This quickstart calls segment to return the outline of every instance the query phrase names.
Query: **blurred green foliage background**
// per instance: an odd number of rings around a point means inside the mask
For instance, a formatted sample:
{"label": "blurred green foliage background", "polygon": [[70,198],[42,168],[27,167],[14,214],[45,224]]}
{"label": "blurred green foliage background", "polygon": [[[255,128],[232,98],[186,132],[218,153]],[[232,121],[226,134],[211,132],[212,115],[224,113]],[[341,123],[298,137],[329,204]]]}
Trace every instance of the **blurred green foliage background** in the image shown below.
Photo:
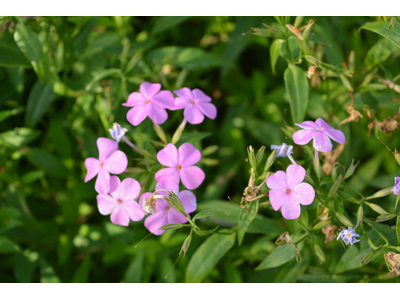
{"label": "blurred green foliage background", "polygon": [[[176,260],[182,244],[188,233],[185,229],[167,232],[160,237],[150,236],[135,249],[136,244],[149,233],[142,222],[132,223],[127,228],[113,224],[98,212],[93,181],[83,183],[86,172],[84,159],[97,156],[96,138],[108,136],[114,121],[129,129],[127,135],[135,144],[154,153],[160,149],[154,141],[159,141],[148,118],[135,128],[126,121],[127,108],[120,105],[145,81],[161,83],[163,89],[174,90],[184,87],[199,88],[212,97],[219,112],[215,120],[206,119],[201,125],[187,125],[182,140],[192,142],[199,150],[215,144],[219,149],[200,164],[207,178],[195,192],[199,210],[209,209],[224,210],[230,214],[207,218],[201,225],[205,228],[235,228],[241,209],[227,200],[227,196],[238,204],[249,179],[246,147],[252,145],[256,150],[265,145],[268,153],[271,144],[294,143],[281,129],[286,124],[294,127],[284,77],[288,56],[294,58],[300,55],[296,36],[282,25],[295,23],[295,18],[247,17],[0,17],[0,282],[182,282],[191,281],[214,282],[396,282],[388,274],[383,251],[376,252],[369,264],[362,266],[357,254],[369,252],[366,240],[349,247],[348,253],[337,240],[323,244],[324,234],[318,232],[326,260],[322,265],[307,243],[301,246],[302,262],[297,264],[294,257],[282,266],[259,271],[254,270],[275,248],[274,240],[285,231],[296,232],[298,221],[288,221],[270,208],[263,208],[251,224],[241,246],[228,240],[225,250],[216,248],[209,241],[207,251],[220,251],[221,257],[200,278],[187,271],[190,259],[207,237],[194,236],[187,255],[180,259],[168,277],[164,279]],[[369,137],[366,104],[375,121],[383,121],[399,111],[400,52],[399,39],[387,39],[373,31],[359,28],[367,22],[378,21],[388,27],[389,19],[365,17],[314,17],[315,23],[307,41],[317,58],[325,63],[354,73],[344,79],[334,72],[317,75],[310,80],[305,120],[323,118],[334,127],[349,116],[346,110],[351,101],[348,88],[353,89],[354,106],[363,116],[359,121],[344,124],[339,128],[345,133],[347,143],[337,162],[348,168],[352,159],[361,163],[349,184],[365,195],[392,186],[399,167],[391,153],[376,138],[377,134],[393,151],[400,143],[396,122],[392,132],[382,132],[382,126],[374,126]],[[271,67],[271,47],[274,37],[253,35],[251,28],[264,28],[262,23],[283,28],[288,36],[277,59],[274,73]],[[168,111],[169,118],[161,127],[171,136],[182,120],[182,111]],[[125,174],[141,181],[142,192],[153,191],[155,182],[148,173]],[[380,224],[392,245],[398,245],[394,229],[396,218]],[[122,142],[119,147],[127,153],[131,167],[141,163],[141,157]],[[358,205],[340,200],[341,208],[354,222]],[[391,195],[376,202],[388,212],[394,213],[395,196]],[[287,169],[288,159],[276,159],[272,171]],[[295,145],[293,157],[301,163],[307,160],[302,149]],[[303,58],[297,65],[306,73],[311,63]],[[363,216],[377,218],[376,212],[366,207]],[[370,235],[377,245],[383,242],[374,231]],[[297,26],[307,25],[310,18],[304,17]],[[392,30],[399,34],[400,26]]]}

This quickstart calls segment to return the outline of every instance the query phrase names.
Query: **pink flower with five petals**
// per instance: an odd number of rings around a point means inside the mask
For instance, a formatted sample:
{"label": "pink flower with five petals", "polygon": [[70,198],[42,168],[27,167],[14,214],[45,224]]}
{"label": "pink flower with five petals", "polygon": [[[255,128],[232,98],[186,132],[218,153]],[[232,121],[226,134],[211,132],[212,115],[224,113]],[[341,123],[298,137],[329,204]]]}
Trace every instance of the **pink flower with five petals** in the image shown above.
{"label": "pink flower with five petals", "polygon": [[153,84],[145,82],[140,85],[140,93],[136,92],[131,93],[128,98],[127,102],[122,104],[123,106],[134,107],[127,112],[127,119],[132,125],[136,126],[140,124],[147,116],[155,123],[160,124],[164,123],[168,119],[168,115],[165,108],[170,109],[174,108],[174,102],[175,102],[173,94],[169,91],[159,91],[161,88],[161,84],[157,83]]}
{"label": "pink flower with five petals", "polygon": [[301,166],[293,164],[287,167],[286,173],[282,171],[279,171],[269,177],[266,181],[267,186],[270,188],[269,197],[271,205],[275,211],[282,207],[282,214],[285,219],[295,219],[299,217],[301,212],[300,205],[308,205],[312,203],[315,196],[315,192],[313,188],[310,184],[302,182],[306,173],[305,169]]}
{"label": "pink flower with five petals", "polygon": [[211,119],[215,119],[217,114],[217,110],[214,104],[209,103],[213,100],[199,89],[193,89],[192,92],[189,88],[185,87],[181,89],[173,92],[179,96],[175,100],[175,106],[172,110],[184,109],[184,116],[190,124],[198,124],[202,123],[204,119],[204,115]]}
{"label": "pink flower with five petals", "polygon": [[120,179],[116,176],[111,176],[110,181],[110,190],[109,194],[100,194],[97,196],[97,200],[99,212],[103,215],[111,214],[111,222],[118,225],[127,226],[129,225],[129,220],[138,221],[142,219],[145,214],[141,207],[134,199],[139,195],[141,188],[139,183],[136,179],[128,178],[124,179],[121,184]]}
{"label": "pink flower with five petals", "polygon": [[[159,198],[155,205],[156,205],[155,213],[147,217],[144,223],[145,227],[151,232],[156,235],[160,235],[164,233],[165,230],[159,230],[159,228],[166,224],[173,223],[178,223],[183,224],[188,221],[186,217],[181,213],[177,211],[168,204],[168,202],[163,199]],[[157,183],[156,190],[161,189],[172,190],[180,199],[186,213],[188,214],[196,210],[197,206],[196,199],[195,195],[190,191],[186,190],[179,192],[179,182],[169,180]],[[152,195],[153,194],[148,192],[141,195],[139,202],[139,205],[142,207],[144,199]],[[164,191],[161,191],[156,194],[161,195],[168,197]]]}
{"label": "pink flower with five petals", "polygon": [[294,124],[302,128],[302,130],[295,132],[293,136],[293,140],[296,144],[303,145],[307,144],[313,138],[313,145],[316,150],[320,152],[326,152],[331,151],[333,146],[329,138],[341,144],[345,144],[345,135],[339,130],[335,129],[328,124],[322,119],[318,118],[315,122],[309,121],[305,121],[299,124],[297,123]]}
{"label": "pink flower with five petals", "polygon": [[122,151],[118,150],[118,143],[110,139],[106,138],[97,138],[97,145],[99,152],[99,159],[93,158],[87,158],[85,161],[85,165],[87,169],[87,174],[85,178],[85,182],[89,181],[97,175],[98,175],[95,184],[95,189],[98,193],[103,194],[107,194],[110,189],[110,173],[115,174],[119,174],[123,173],[126,169],[128,163],[126,155]]}
{"label": "pink flower with five petals", "polygon": [[185,143],[180,146],[178,151],[176,146],[171,143],[158,152],[157,157],[158,161],[163,165],[169,167],[159,170],[155,175],[156,182],[160,182],[166,180],[171,180],[176,182],[179,184],[180,178],[184,186],[188,189],[192,190],[197,188],[205,179],[205,174],[198,166],[192,166],[201,160],[201,153],[191,143]]}

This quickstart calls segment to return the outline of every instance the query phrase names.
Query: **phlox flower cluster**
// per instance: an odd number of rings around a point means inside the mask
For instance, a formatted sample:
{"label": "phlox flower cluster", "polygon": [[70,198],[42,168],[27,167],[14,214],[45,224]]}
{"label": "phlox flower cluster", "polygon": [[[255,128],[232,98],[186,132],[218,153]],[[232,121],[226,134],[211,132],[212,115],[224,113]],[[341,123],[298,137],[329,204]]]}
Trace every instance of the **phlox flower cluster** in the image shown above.
{"label": "phlox flower cluster", "polygon": [[[191,190],[198,188],[205,179],[205,173],[196,164],[201,160],[201,152],[189,143],[184,143],[178,149],[171,142],[158,152],[157,157],[158,162],[167,168],[161,168],[155,175],[156,184],[155,191],[142,193],[140,184],[136,179],[126,178],[121,182],[118,176],[110,176],[110,174],[122,174],[128,166],[128,160],[126,154],[118,149],[118,143],[122,139],[135,150],[139,149],[129,141],[125,135],[128,130],[115,123],[112,129],[108,129],[113,140],[102,137],[98,138],[97,143],[99,158],[87,158],[84,163],[87,170],[85,181],[86,183],[97,175],[95,187],[99,212],[104,215],[109,215],[112,223],[128,227],[130,220],[139,221],[147,215],[144,225],[149,231],[157,235],[163,234],[164,230],[158,230],[162,226],[169,223],[187,223],[187,219],[184,215],[171,207],[165,199],[168,198],[166,191],[171,191],[178,196],[187,214],[194,212],[197,207],[196,197]],[[139,92],[132,92],[124,106],[132,107],[127,114],[127,119],[132,125],[137,126],[148,116],[155,124],[162,124],[167,120],[168,116],[166,109],[173,110],[185,109],[183,114],[185,118],[182,123],[198,124],[204,121],[204,116],[215,120],[217,109],[211,102],[211,98],[198,89],[191,90],[186,87],[173,92],[179,97],[174,97],[171,91],[161,90],[161,84],[144,82],[140,85]],[[179,191],[179,185],[181,181],[188,190]]]}

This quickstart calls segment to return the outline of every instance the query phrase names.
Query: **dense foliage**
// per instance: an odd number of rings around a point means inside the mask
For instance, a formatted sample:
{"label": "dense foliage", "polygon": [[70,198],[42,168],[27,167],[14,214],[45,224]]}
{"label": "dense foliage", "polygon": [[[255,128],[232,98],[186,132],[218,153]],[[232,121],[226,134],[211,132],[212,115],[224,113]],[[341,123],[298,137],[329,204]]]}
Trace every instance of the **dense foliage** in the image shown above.
{"label": "dense foliage", "polygon": [[[396,196],[391,190],[398,172],[400,160],[395,149],[400,143],[398,128],[400,92],[400,27],[397,17],[174,17],[0,17],[0,282],[396,282],[400,261],[400,220]],[[143,221],[133,222],[127,227],[112,224],[109,217],[98,213],[94,180],[84,183],[86,157],[98,157],[96,138],[110,136],[109,130],[116,121],[128,130],[126,137],[155,157],[165,144],[149,118],[134,128],[126,119],[127,108],[121,105],[144,82],[161,83],[163,89],[173,91],[183,87],[198,88],[211,97],[218,110],[216,120],[207,119],[197,125],[187,124],[179,143],[190,142],[203,153],[199,165],[206,174],[205,180],[194,192],[197,198],[197,212],[212,210],[222,211],[196,221],[203,230],[218,229],[207,237],[194,234],[186,254],[173,266],[191,229],[168,230],[161,236],[151,235],[135,247],[149,232],[143,225]],[[284,143],[294,146],[292,157],[307,170],[308,179],[316,190],[316,198],[311,205],[301,207],[301,217],[288,221],[268,203],[268,196],[251,202],[241,199],[252,175],[258,185],[274,172],[285,170],[292,163],[286,158],[276,158],[270,147]],[[292,134],[300,128],[293,124],[320,118],[342,131],[347,138],[344,147],[334,141],[334,150],[320,155],[321,166],[314,159],[312,145],[300,146],[293,143]],[[155,163],[121,142],[119,147],[128,155],[129,167],[123,178],[135,178],[142,186],[141,193],[154,191],[156,169],[147,166]],[[168,111],[168,120],[160,126],[169,141],[182,120],[182,111]],[[335,239],[342,227],[354,227],[358,221],[359,242],[348,246]],[[259,194],[269,191],[264,183]],[[381,141],[394,152],[388,151]]]}

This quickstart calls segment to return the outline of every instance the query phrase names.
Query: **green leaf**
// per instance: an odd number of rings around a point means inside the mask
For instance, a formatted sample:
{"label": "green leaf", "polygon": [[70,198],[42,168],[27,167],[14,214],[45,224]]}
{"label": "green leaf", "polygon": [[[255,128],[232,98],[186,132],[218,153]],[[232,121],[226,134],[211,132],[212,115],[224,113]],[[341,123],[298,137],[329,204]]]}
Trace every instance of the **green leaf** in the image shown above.
{"label": "green leaf", "polygon": [[40,279],[41,283],[59,283],[61,282],[59,278],[55,273],[53,267],[47,263],[48,262],[43,259],[45,258],[41,258],[39,263],[40,267]]}
{"label": "green leaf", "polygon": [[158,18],[153,27],[151,33],[151,35],[155,35],[159,33],[174,27],[188,20],[189,19],[193,17],[189,16],[163,16]]}
{"label": "green leaf", "polygon": [[28,98],[25,116],[25,125],[28,127],[34,127],[39,120],[47,111],[50,105],[57,97],[57,96],[53,91],[50,85],[46,83],[42,83],[38,80],[34,85],[30,93]]}
{"label": "green leaf", "polygon": [[234,244],[236,234],[228,235],[221,235],[215,234],[208,238],[196,251],[193,255],[187,267],[186,272],[186,281],[193,283],[198,283],[204,280],[208,274],[212,271],[220,259],[224,256],[226,252],[230,250]]}
{"label": "green leaf", "polygon": [[238,244],[241,245],[245,234],[247,230],[249,225],[253,220],[257,214],[259,206],[259,200],[255,200],[257,201],[252,201],[247,207],[249,211],[247,211],[244,209],[242,209],[239,219],[238,224]]}
{"label": "green leaf", "polygon": [[398,216],[398,214],[385,213],[387,214],[382,214],[377,217],[376,222],[384,222],[394,218]]}
{"label": "green leaf", "polygon": [[342,174],[340,174],[333,184],[329,191],[327,199],[329,199],[334,196],[337,192],[340,185],[342,181]]}
{"label": "green leaf", "polygon": [[120,69],[113,68],[111,69],[102,70],[98,72],[97,72],[93,79],[90,82],[86,87],[85,90],[88,91],[91,89],[94,84],[104,78],[117,75],[117,77],[121,77],[122,73]]}
{"label": "green leaf", "polygon": [[183,227],[183,224],[177,223],[169,223],[167,224],[166,224],[160,227],[158,230],[173,230],[178,229]]}
{"label": "green leaf", "polygon": [[389,29],[389,22],[369,22],[371,23],[367,23],[360,27],[360,29],[364,29],[372,31],[386,38],[399,47],[400,47],[400,26],[395,26],[397,27],[393,29]]}
{"label": "green leaf", "polygon": [[192,219],[192,221],[194,221],[198,219],[207,217],[215,214],[219,214],[221,213],[227,215],[228,215],[228,213],[224,211],[214,210],[204,210],[195,215]]}
{"label": "green leaf", "polygon": [[78,57],[82,54],[86,47],[87,41],[91,32],[93,28],[96,24],[98,20],[99,17],[91,17],[89,20],[83,27],[79,33],[74,40],[74,45],[76,52],[76,56]]}
{"label": "green leaf", "polygon": [[[295,258],[296,254],[296,250],[292,244],[284,244],[286,245],[278,246],[261,262],[261,263],[255,270],[257,271],[276,267],[280,266]],[[297,246],[299,250],[300,251],[301,251],[304,245],[304,243],[302,240]]]}
{"label": "green leaf", "polygon": [[314,226],[312,229],[313,230],[317,230],[322,228],[332,223],[331,222],[330,220],[324,220],[322,221],[321,221],[315,225]]}
{"label": "green leaf", "polygon": [[33,130],[29,128],[14,128],[16,129],[12,130],[0,134],[0,145],[10,145],[17,148],[27,144],[36,139],[40,134],[40,132],[36,130]]}
{"label": "green leaf", "polygon": [[309,91],[308,86],[308,82],[306,76],[301,68],[296,66],[290,66],[284,70],[284,78],[286,90],[288,94],[289,98],[293,121],[294,123],[298,123],[302,122],[305,116],[306,111],[308,103]]}
{"label": "green leaf", "polygon": [[1,254],[5,254],[19,252],[20,250],[19,246],[6,237],[0,236],[0,252]]}
{"label": "green leaf", "polygon": [[388,214],[388,212],[383,209],[383,208],[376,204],[367,202],[368,201],[363,202],[371,208],[371,209],[380,214]]}
{"label": "green leaf", "polygon": [[24,108],[25,107],[20,107],[10,110],[0,111],[0,123],[7,119],[8,118],[12,116],[23,112]]}
{"label": "green leaf", "polygon": [[197,235],[201,236],[205,236],[215,233],[215,231],[219,228],[219,224],[217,227],[211,230],[200,230],[194,229],[194,231]]}
{"label": "green leaf", "polygon": [[206,132],[197,132],[193,133],[183,133],[181,136],[181,137],[175,146],[179,148],[180,145],[187,142],[192,144],[212,135],[212,133]]}
{"label": "green leaf", "polygon": [[30,62],[32,64],[33,68],[41,81],[43,81],[45,77],[45,57],[40,40],[38,38],[34,32],[30,29],[26,27],[22,22],[16,25],[16,30],[14,34],[14,39],[18,46],[21,51]]}
{"label": "green leaf", "polygon": [[27,157],[30,162],[38,167],[42,168],[43,169],[47,172],[51,174],[61,176],[65,176],[69,175],[69,171],[66,168],[55,156],[48,152],[44,150],[37,148],[31,148],[27,154]]}
{"label": "green leaf", "polygon": [[35,270],[38,264],[39,253],[28,250],[24,250],[26,251],[16,253],[14,256],[14,275],[18,283],[28,283],[32,282],[32,277]]}
{"label": "green leaf", "polygon": [[344,226],[354,227],[354,226],[349,219],[342,214],[338,213],[335,213],[336,216],[342,224],[346,225]]}
{"label": "green leaf", "polygon": [[396,232],[398,244],[400,247],[400,216],[397,217],[396,226]]}
{"label": "green leaf", "polygon": [[325,255],[323,251],[319,245],[317,244],[315,244],[314,247],[315,253],[316,255],[319,259],[322,265],[323,262],[325,262]]}
{"label": "green leaf", "polygon": [[270,49],[270,56],[271,68],[274,75],[276,75],[275,65],[280,55],[283,40],[279,39],[277,39],[271,44]]}
{"label": "green leaf", "polygon": [[91,265],[91,256],[89,253],[87,256],[79,266],[73,277],[72,282],[73,283],[84,283],[88,282],[88,278]]}
{"label": "green leaf", "polygon": [[30,67],[31,65],[21,52],[13,50],[13,49],[0,46],[0,66],[8,67],[19,66]]}

